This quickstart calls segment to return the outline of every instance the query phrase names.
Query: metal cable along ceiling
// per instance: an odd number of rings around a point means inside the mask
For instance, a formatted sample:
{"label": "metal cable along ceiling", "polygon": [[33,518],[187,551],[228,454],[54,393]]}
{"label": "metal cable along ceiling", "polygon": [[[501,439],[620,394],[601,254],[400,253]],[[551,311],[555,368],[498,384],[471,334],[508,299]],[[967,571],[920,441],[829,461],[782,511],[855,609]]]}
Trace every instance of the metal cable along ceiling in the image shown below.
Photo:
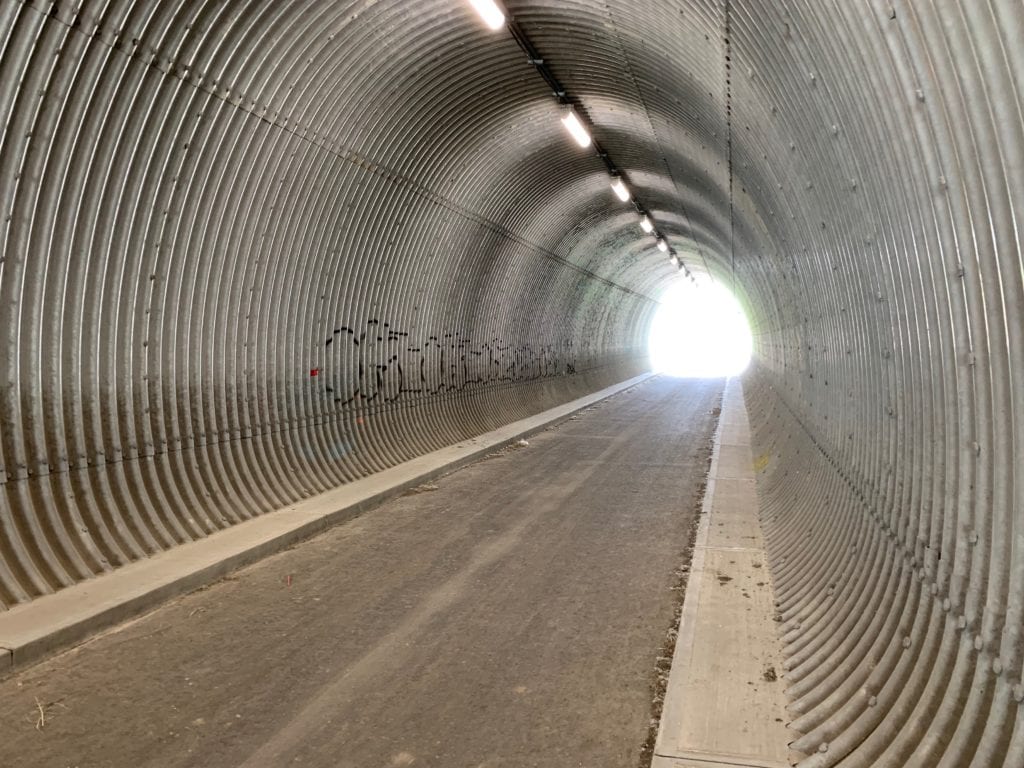
{"label": "metal cable along ceiling", "polygon": [[[680,274],[638,229],[637,212],[611,195],[605,164],[567,140],[550,92],[510,35],[490,33],[462,0],[7,2],[0,4],[3,246],[0,271],[0,604],[10,606],[612,383],[646,369],[645,337],[660,288]],[[1024,13],[1016,0],[731,0],[693,0],[516,2],[509,2],[517,23],[575,99],[633,191],[690,268],[733,283],[755,330],[755,363],[747,381],[763,505],[803,766],[1024,766],[1024,511],[1022,390],[1024,285],[1017,218],[1024,181]]]}

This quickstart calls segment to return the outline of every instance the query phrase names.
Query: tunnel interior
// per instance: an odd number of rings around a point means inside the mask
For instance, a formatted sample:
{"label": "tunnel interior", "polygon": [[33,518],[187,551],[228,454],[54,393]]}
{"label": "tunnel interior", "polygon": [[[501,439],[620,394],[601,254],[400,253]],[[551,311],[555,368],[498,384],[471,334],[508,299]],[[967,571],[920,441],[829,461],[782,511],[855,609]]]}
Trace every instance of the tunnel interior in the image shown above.
{"label": "tunnel interior", "polygon": [[[797,740],[805,765],[1024,766],[1024,483],[1018,478],[1024,438],[1021,236],[1017,217],[1024,176],[1022,103],[1024,15],[1013,0],[821,0],[507,1],[507,23],[492,31],[463,0],[27,1],[0,4],[1,191],[0,328],[0,608],[17,605],[647,371],[649,330],[665,288],[688,277],[729,287],[749,321],[754,355],[744,378]],[[596,144],[581,148],[561,123],[571,107]],[[623,203],[611,188],[611,167],[632,197]]]}

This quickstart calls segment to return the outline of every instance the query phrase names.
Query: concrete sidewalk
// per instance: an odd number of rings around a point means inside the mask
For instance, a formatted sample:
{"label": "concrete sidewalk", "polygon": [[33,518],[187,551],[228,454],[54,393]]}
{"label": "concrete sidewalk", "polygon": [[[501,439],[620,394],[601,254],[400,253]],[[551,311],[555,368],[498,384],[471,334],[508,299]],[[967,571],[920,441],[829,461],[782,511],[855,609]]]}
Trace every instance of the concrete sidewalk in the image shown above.
{"label": "concrete sidewalk", "polygon": [[707,768],[726,765],[747,768],[783,768],[789,766],[786,702],[781,674],[782,656],[774,619],[774,599],[760,527],[748,422],[740,382],[732,378],[727,386],[681,620],[652,768]]}

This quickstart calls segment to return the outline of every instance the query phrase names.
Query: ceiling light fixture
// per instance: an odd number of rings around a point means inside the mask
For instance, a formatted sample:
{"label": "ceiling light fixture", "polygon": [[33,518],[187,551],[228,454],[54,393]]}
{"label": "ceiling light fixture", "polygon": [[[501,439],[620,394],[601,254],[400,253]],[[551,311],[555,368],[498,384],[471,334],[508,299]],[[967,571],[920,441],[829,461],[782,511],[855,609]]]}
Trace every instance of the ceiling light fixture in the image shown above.
{"label": "ceiling light fixture", "polygon": [[562,123],[580,146],[585,148],[590,146],[592,140],[588,132],[579,119],[574,111],[570,107],[562,118]]}
{"label": "ceiling light fixture", "polygon": [[630,198],[630,194],[628,189],[625,185],[621,178],[615,177],[612,182],[611,187],[620,200],[624,202],[628,202]]}
{"label": "ceiling light fixture", "polygon": [[[537,49],[517,22],[515,16],[507,12],[503,0],[468,0],[487,24],[495,30],[504,25],[515,42],[526,56],[526,61],[544,81],[552,96],[557,99],[562,123],[578,144],[585,149],[591,146],[613,179],[613,187],[617,195],[625,202],[632,202],[641,219],[640,225],[644,233],[656,237],[659,251],[666,253],[671,249],[661,236],[642,201],[633,198],[623,182],[618,181],[619,173],[618,167],[596,138],[592,137],[586,114],[577,113],[573,106],[583,104],[572,96],[552,71],[546,57]],[[686,268],[677,255],[680,269]],[[702,249],[698,246],[698,254],[703,259]],[[687,219],[687,213],[683,209],[683,216]]]}
{"label": "ceiling light fixture", "polygon": [[469,0],[470,3],[490,29],[497,30],[501,28],[505,25],[506,19],[504,12],[500,9],[495,0]]}

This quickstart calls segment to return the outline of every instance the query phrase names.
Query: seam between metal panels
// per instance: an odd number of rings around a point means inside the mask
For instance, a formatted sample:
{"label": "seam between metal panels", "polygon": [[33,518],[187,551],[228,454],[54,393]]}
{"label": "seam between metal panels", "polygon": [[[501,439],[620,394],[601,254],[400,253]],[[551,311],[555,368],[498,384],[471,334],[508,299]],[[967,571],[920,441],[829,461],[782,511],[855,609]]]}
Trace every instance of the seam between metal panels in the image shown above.
{"label": "seam between metal panels", "polygon": [[[663,142],[651,117],[648,101],[637,80],[631,64],[628,51],[623,47],[618,27],[612,14],[612,10],[608,3],[604,3],[604,7],[614,31],[616,46],[625,64],[639,103],[643,109],[646,120],[652,134],[658,146],[663,166],[676,192],[679,206],[688,230],[691,234],[693,229],[687,207],[683,202],[683,196],[680,191],[679,185],[666,158],[662,146]],[[713,276],[710,270],[703,246],[700,241],[695,239],[697,250],[706,273]]]}

